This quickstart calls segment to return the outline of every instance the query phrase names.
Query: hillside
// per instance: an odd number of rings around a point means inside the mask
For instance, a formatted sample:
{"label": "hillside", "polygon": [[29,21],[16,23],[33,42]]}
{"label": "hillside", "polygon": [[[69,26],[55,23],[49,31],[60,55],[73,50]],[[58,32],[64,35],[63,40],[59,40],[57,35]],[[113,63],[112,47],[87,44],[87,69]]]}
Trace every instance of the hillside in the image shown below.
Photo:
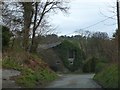
{"label": "hillside", "polygon": [[39,84],[39,87],[41,87],[47,83],[55,79],[56,77],[57,79],[57,75],[50,69],[46,63],[35,55],[33,54],[28,53],[24,51],[18,51],[20,52],[10,50],[7,52],[3,53],[3,61],[2,63],[3,69],[12,69],[17,70],[21,72],[21,75],[17,77],[16,77],[13,79],[17,82],[16,83],[23,87],[37,87]]}

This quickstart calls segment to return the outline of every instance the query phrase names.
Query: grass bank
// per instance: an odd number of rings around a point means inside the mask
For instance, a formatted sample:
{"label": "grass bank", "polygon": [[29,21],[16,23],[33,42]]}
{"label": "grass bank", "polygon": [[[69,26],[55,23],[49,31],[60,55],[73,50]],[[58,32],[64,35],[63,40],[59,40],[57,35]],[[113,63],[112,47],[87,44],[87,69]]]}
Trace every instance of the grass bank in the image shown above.
{"label": "grass bank", "polygon": [[22,51],[13,51],[9,50],[9,51],[3,54],[2,67],[8,69],[12,69],[19,70],[21,73],[21,75],[15,78],[16,83],[24,87],[28,87],[31,88],[29,87],[33,88],[31,87],[43,86],[47,83],[51,81],[56,79],[57,77],[56,73],[51,70],[46,63],[45,63],[39,58],[35,55]]}
{"label": "grass bank", "polygon": [[100,83],[103,87],[104,88],[118,88],[118,65],[117,64],[113,64],[103,70],[99,73],[96,74],[94,78],[94,80],[95,80]]}

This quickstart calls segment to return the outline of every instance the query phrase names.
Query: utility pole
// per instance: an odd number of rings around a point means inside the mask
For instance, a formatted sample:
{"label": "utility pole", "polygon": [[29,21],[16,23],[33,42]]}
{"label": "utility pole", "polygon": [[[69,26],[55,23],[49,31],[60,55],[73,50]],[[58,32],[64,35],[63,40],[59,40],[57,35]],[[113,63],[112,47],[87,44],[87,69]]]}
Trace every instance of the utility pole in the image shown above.
{"label": "utility pole", "polygon": [[117,0],[117,18],[118,30],[120,29],[120,12],[119,9],[120,11],[119,6],[119,0]]}
{"label": "utility pole", "polygon": [[118,59],[120,62],[119,58],[120,60],[120,13],[119,9],[120,11],[119,6],[119,0],[117,0],[117,19],[118,31]]}
{"label": "utility pole", "polygon": [[[120,8],[119,10],[120,4],[119,6],[120,1],[118,0],[117,1],[117,19],[118,29],[118,73],[119,71],[120,69],[120,10],[119,12]],[[118,79],[118,88],[120,88],[120,81]],[[120,73],[119,73],[118,74],[118,78],[119,76]]]}

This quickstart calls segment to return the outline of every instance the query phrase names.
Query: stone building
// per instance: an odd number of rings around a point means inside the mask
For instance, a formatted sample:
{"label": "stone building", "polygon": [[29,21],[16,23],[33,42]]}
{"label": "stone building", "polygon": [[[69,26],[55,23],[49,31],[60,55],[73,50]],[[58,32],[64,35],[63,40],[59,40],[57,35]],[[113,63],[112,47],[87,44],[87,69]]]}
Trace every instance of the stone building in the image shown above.
{"label": "stone building", "polygon": [[[64,44],[64,40],[63,42],[59,42],[50,44],[47,44],[39,45],[38,50],[38,52],[45,62],[48,63],[49,67],[55,71],[66,72],[70,71],[68,70],[72,68],[76,69],[78,68],[74,67],[72,67],[76,65],[76,66],[78,65],[77,61],[81,62],[79,61],[81,60],[76,58],[79,57],[77,58],[81,57],[77,54],[80,54],[77,52],[79,52],[77,47],[73,46],[70,42],[69,45],[70,46],[63,46],[63,48],[61,48],[61,44],[62,45]],[[63,50],[64,52],[64,48],[67,48],[64,53],[62,57],[61,58],[60,53],[61,53],[61,55]],[[58,52],[60,50],[61,50],[61,52]],[[58,49],[58,51],[57,50],[55,49]]]}

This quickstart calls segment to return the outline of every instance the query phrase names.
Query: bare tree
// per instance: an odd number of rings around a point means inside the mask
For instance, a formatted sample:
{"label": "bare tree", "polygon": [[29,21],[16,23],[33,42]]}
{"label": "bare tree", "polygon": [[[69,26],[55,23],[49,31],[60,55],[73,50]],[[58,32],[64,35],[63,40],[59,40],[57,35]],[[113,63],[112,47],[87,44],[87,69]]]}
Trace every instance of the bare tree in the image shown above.
{"label": "bare tree", "polygon": [[9,27],[12,31],[17,30],[21,30],[21,29],[23,25],[23,10],[21,4],[20,4],[16,2],[2,2],[2,11],[1,9],[2,13],[2,22],[5,26]]}
{"label": "bare tree", "polygon": [[63,12],[67,12],[68,8],[69,9],[66,5],[66,3],[69,3],[64,1],[65,0],[55,0],[49,1],[51,0],[46,0],[46,2],[42,2],[42,0],[39,4],[37,1],[34,5],[35,6],[34,11],[34,18],[33,16],[34,20],[33,31],[32,38],[31,51],[35,51],[34,45],[35,43],[34,44],[35,38],[35,33],[37,29],[40,25],[42,22],[42,21],[46,15],[47,15],[51,12],[58,12],[56,11],[61,10]]}
{"label": "bare tree", "polygon": [[44,18],[41,23],[39,27],[37,28],[36,32],[36,36],[37,36],[41,35],[39,36],[50,34],[57,33],[55,32],[57,27],[53,25],[49,24],[51,23],[47,21],[46,18]]}
{"label": "bare tree", "polygon": [[1,24],[6,26],[10,28],[10,32],[11,30],[14,36],[12,36],[11,41],[12,39],[11,43],[11,47],[13,47],[15,43],[18,38],[22,38],[20,37],[22,36],[18,37],[19,36],[18,33],[21,32],[22,34],[22,29],[24,25],[23,24],[24,20],[23,22],[23,12],[22,5],[20,3],[16,2],[3,2],[1,3],[2,7],[1,9],[2,13],[2,17],[0,23],[1,21]]}
{"label": "bare tree", "polygon": [[[18,30],[21,29],[23,33],[23,45],[25,50],[27,50],[29,46],[28,43],[29,45],[30,29],[32,26],[32,34],[31,38],[32,36],[31,47],[31,51],[35,51],[34,46],[35,36],[38,29],[38,28],[40,28],[41,26],[42,29],[40,29],[38,30],[43,30],[43,29],[44,28],[43,27],[47,28],[45,27],[51,27],[51,26],[46,24],[47,18],[45,21],[46,16],[49,16],[50,12],[55,13],[59,10],[63,12],[67,12],[68,8],[69,9],[67,5],[68,1],[67,3],[66,0],[48,0],[44,1],[44,0],[42,2],[42,0],[39,2],[14,2],[16,3],[12,2],[10,3],[5,2],[3,3],[4,5],[3,12],[4,20],[3,20],[5,24],[13,27],[13,25],[16,29],[16,27],[22,25],[22,27],[18,28]],[[10,4],[12,8],[14,5],[15,7],[14,9],[10,9]],[[46,25],[43,25],[44,24]]]}

